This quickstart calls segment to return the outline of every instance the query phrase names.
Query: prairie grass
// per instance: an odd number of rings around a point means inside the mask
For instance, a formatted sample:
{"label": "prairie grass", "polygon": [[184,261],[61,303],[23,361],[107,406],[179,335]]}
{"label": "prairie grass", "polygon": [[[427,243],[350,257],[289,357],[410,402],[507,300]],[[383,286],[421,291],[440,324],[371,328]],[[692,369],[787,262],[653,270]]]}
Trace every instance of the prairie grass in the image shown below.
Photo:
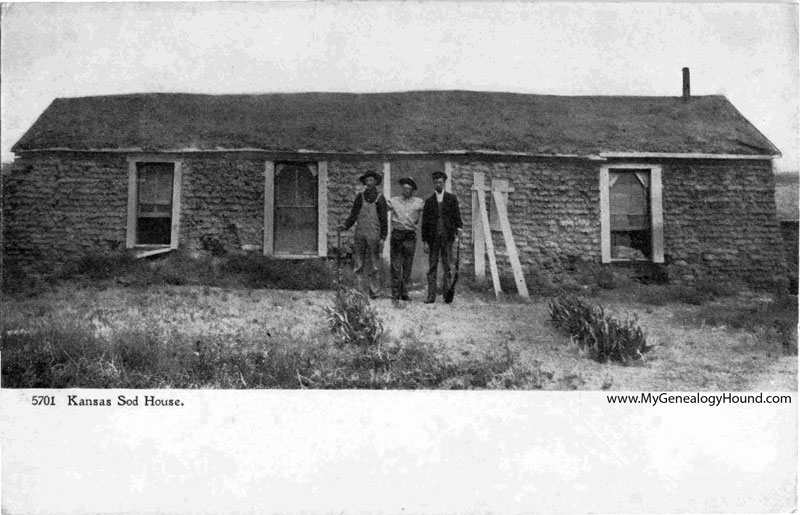
{"label": "prairie grass", "polygon": [[796,388],[797,361],[779,344],[773,316],[786,327],[796,327],[795,297],[748,296],[722,297],[699,306],[688,304],[648,305],[636,300],[636,290],[619,287],[598,292],[597,299],[615,319],[633,313],[653,348],[640,366],[624,367],[593,361],[548,322],[547,298],[534,298],[527,302],[494,299],[494,295],[460,291],[455,304],[409,302],[396,304],[386,298],[369,302],[384,327],[383,337],[370,344],[349,344],[331,332],[326,311],[335,304],[335,292],[204,285],[176,285],[124,286],[113,280],[98,280],[86,287],[82,281],[52,285],[38,295],[5,295],[0,306],[3,387],[170,388],[371,388],[606,390],[689,390],[698,389],[737,390],[767,386],[773,389]]}
{"label": "prairie grass", "polygon": [[779,343],[787,354],[797,355],[798,336],[797,332],[798,316],[798,303],[797,296],[789,295],[780,295],[773,298],[752,300],[748,302],[703,305],[700,309],[689,313],[682,313],[678,319],[685,323],[698,326],[723,327],[739,330],[745,329],[759,333],[764,339]]}
{"label": "prairie grass", "polygon": [[451,361],[441,343],[422,341],[412,329],[397,336],[348,341],[331,332],[324,317],[331,307],[301,296],[267,297],[209,287],[201,289],[167,286],[146,291],[126,290],[96,292],[92,290],[78,291],[72,300],[64,289],[52,298],[37,298],[18,302],[13,310],[4,309],[2,336],[2,386],[9,388],[319,388],[331,389],[440,388],[514,388],[538,382],[538,369],[518,363],[515,354],[503,349],[465,360]]}

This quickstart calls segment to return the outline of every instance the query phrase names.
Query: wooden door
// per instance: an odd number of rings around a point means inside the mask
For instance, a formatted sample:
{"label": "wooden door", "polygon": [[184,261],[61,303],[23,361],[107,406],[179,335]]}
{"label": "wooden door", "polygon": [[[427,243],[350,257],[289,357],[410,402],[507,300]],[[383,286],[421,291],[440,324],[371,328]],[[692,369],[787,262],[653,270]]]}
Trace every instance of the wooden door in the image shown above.
{"label": "wooden door", "polygon": [[293,256],[318,255],[318,176],[316,166],[311,163],[279,163],[275,165],[274,202],[274,251],[275,255]]}

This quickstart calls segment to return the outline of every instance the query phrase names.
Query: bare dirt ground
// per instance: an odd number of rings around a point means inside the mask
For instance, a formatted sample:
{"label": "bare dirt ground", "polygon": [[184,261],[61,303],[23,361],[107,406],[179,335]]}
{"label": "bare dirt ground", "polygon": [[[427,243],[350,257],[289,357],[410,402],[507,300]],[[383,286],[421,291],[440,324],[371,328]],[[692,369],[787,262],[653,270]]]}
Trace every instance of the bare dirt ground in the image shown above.
{"label": "bare dirt ground", "polygon": [[614,299],[592,299],[610,308],[611,313],[621,318],[636,315],[648,336],[648,344],[654,346],[643,363],[627,366],[592,361],[564,335],[555,330],[550,322],[546,301],[539,299],[529,303],[496,301],[489,297],[467,293],[459,295],[453,304],[422,304],[423,292],[412,293],[413,302],[399,304],[390,300],[378,300],[377,305],[391,332],[398,335],[412,328],[421,340],[445,342],[452,355],[480,354],[490,348],[506,345],[523,360],[539,363],[544,371],[552,372],[552,378],[543,385],[543,389],[627,390],[701,390],[705,391],[726,390],[797,391],[797,356],[787,356],[778,345],[767,341],[766,335],[717,327],[694,327],[677,320],[676,314],[698,308],[692,306],[672,305],[661,307],[644,307]]}
{"label": "bare dirt ground", "polygon": [[[624,293],[616,292],[589,300],[603,305],[616,317],[637,316],[648,337],[648,344],[654,346],[644,361],[629,366],[595,362],[550,323],[546,297],[524,302],[512,299],[496,301],[491,295],[459,292],[453,304],[444,304],[440,297],[434,305],[423,304],[424,291],[414,289],[411,302],[397,302],[384,297],[373,302],[392,342],[414,341],[440,345],[450,361],[473,360],[497,351],[514,355],[515,366],[527,366],[541,369],[540,382],[528,387],[549,390],[698,391],[797,391],[797,356],[787,355],[779,343],[765,332],[698,325],[685,322],[697,306],[678,304],[646,306],[626,299]],[[120,287],[57,288],[36,297],[4,299],[2,306],[4,331],[32,330],[68,320],[86,320],[99,336],[143,324],[161,331],[189,334],[218,334],[234,343],[265,331],[279,331],[300,339],[329,336],[324,309],[333,304],[333,291],[242,290],[192,286],[165,286],[139,290]],[[757,302],[752,298],[735,298],[718,302]]]}

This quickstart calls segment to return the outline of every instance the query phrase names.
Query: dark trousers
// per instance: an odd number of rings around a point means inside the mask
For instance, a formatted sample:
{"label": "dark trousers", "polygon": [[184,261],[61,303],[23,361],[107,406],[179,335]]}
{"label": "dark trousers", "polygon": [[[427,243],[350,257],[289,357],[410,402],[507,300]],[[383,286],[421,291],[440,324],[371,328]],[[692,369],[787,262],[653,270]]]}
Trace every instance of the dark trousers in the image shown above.
{"label": "dark trousers", "polygon": [[437,278],[438,265],[441,258],[443,273],[442,291],[446,292],[449,287],[451,279],[451,270],[450,266],[452,255],[452,247],[453,241],[448,241],[445,235],[439,234],[429,249],[429,269],[427,273],[428,289],[428,294],[429,298],[435,297]]}
{"label": "dark trousers", "polygon": [[412,270],[416,244],[416,231],[399,230],[393,229],[390,240],[391,273],[392,283],[392,297],[407,295],[407,284],[409,283]]}

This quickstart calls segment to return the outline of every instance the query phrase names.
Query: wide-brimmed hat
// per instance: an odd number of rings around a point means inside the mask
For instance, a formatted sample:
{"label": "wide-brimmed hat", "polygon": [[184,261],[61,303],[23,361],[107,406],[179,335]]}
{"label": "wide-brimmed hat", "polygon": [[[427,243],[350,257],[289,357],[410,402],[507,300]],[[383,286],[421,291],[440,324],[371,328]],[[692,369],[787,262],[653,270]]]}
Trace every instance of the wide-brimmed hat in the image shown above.
{"label": "wide-brimmed hat", "polygon": [[407,185],[411,186],[413,190],[418,190],[417,185],[414,180],[410,177],[405,177],[407,178],[402,178],[397,182],[402,185]]}
{"label": "wide-brimmed hat", "polygon": [[376,184],[381,184],[382,180],[382,175],[377,172],[374,170],[369,170],[363,174],[359,177],[359,181],[363,184],[366,184],[366,178],[371,176],[375,178],[376,180]]}
{"label": "wide-brimmed hat", "polygon": [[432,179],[435,180],[439,178],[441,178],[445,180],[447,180],[447,174],[441,171],[436,171],[432,173]]}

